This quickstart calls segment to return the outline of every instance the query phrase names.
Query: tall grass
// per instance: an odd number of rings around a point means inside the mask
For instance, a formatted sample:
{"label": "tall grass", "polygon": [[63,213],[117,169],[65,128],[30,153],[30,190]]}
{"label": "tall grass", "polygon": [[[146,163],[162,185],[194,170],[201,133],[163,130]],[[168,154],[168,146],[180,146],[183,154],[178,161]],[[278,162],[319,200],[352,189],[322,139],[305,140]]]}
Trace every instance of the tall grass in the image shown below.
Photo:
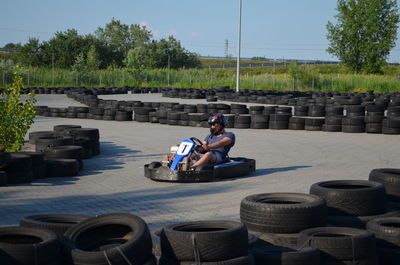
{"label": "tall grass", "polygon": [[[81,86],[92,87],[101,87],[105,86],[112,87],[135,86],[191,88],[210,88],[218,86],[236,86],[236,74],[235,69],[228,68],[222,69],[199,69],[171,70],[163,69],[147,70],[138,77],[123,69],[111,69],[85,73],[77,73],[70,70],[62,69],[31,68],[24,71],[24,84],[28,87],[77,87]],[[343,92],[364,92],[371,90],[378,92],[400,92],[399,68],[390,70],[390,74],[380,75],[365,75],[341,74],[337,66],[329,66],[325,69],[321,66],[309,68],[313,70],[311,74],[301,76],[299,79],[294,80],[286,73],[287,66],[274,67],[242,68],[241,81],[241,88],[246,89],[291,90],[312,90],[316,91],[329,90]],[[12,82],[12,74],[0,72],[0,86],[6,86]]]}

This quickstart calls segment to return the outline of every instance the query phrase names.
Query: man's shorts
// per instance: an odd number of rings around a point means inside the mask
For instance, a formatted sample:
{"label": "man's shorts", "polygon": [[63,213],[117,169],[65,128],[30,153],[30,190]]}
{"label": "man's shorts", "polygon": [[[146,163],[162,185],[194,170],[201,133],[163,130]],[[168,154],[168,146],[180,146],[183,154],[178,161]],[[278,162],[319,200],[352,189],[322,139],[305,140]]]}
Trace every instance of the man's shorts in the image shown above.
{"label": "man's shorts", "polygon": [[215,164],[217,164],[221,163],[225,161],[225,157],[224,156],[223,157],[221,153],[215,150],[210,150],[211,153],[216,157],[216,161]]}

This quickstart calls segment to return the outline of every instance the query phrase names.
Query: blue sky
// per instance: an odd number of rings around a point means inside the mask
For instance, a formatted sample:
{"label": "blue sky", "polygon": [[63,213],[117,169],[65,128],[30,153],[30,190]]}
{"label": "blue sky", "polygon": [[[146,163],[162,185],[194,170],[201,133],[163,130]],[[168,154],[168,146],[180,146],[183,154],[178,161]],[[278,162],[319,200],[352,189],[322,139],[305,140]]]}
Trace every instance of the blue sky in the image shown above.
{"label": "blue sky", "polygon": [[[98,27],[104,27],[113,17],[126,24],[144,24],[151,30],[155,39],[163,38],[173,34],[182,44],[187,49],[205,56],[224,56],[226,39],[229,43],[229,54],[236,57],[237,51],[238,0],[204,0],[200,1],[188,0],[60,0],[19,0],[5,1],[1,4],[0,19],[0,47],[10,42],[17,42],[26,43],[29,37],[38,37],[40,41],[47,40],[53,36],[56,31],[63,31],[74,28],[81,34],[93,33]],[[242,21],[242,57],[264,56],[268,58],[337,60],[325,51],[328,46],[328,42],[326,38],[326,23],[335,19],[337,0],[281,0],[277,1],[261,0],[243,0]],[[389,62],[400,62],[400,46],[396,45],[389,58]]]}

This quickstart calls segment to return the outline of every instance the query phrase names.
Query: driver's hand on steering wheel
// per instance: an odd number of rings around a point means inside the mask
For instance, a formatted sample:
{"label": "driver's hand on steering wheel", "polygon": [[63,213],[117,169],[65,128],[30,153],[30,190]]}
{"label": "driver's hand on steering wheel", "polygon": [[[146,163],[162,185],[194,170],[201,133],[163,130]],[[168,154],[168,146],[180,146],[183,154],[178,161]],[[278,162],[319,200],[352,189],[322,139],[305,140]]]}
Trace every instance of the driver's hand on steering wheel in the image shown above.
{"label": "driver's hand on steering wheel", "polygon": [[203,143],[202,146],[203,150],[207,151],[209,148],[208,144],[207,143]]}

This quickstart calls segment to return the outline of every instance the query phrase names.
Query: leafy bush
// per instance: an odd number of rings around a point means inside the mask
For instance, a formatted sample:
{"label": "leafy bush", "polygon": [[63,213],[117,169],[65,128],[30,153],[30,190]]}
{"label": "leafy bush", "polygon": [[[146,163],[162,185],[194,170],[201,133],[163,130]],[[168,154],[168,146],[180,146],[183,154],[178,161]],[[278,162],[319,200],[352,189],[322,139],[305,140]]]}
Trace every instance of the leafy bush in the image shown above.
{"label": "leafy bush", "polygon": [[33,124],[35,115],[34,104],[36,101],[33,93],[29,94],[25,104],[21,103],[21,88],[23,87],[22,76],[22,71],[21,67],[17,65],[14,70],[14,74],[13,85],[6,87],[0,97],[0,151],[14,152],[20,150],[24,142],[24,137],[31,125]]}

